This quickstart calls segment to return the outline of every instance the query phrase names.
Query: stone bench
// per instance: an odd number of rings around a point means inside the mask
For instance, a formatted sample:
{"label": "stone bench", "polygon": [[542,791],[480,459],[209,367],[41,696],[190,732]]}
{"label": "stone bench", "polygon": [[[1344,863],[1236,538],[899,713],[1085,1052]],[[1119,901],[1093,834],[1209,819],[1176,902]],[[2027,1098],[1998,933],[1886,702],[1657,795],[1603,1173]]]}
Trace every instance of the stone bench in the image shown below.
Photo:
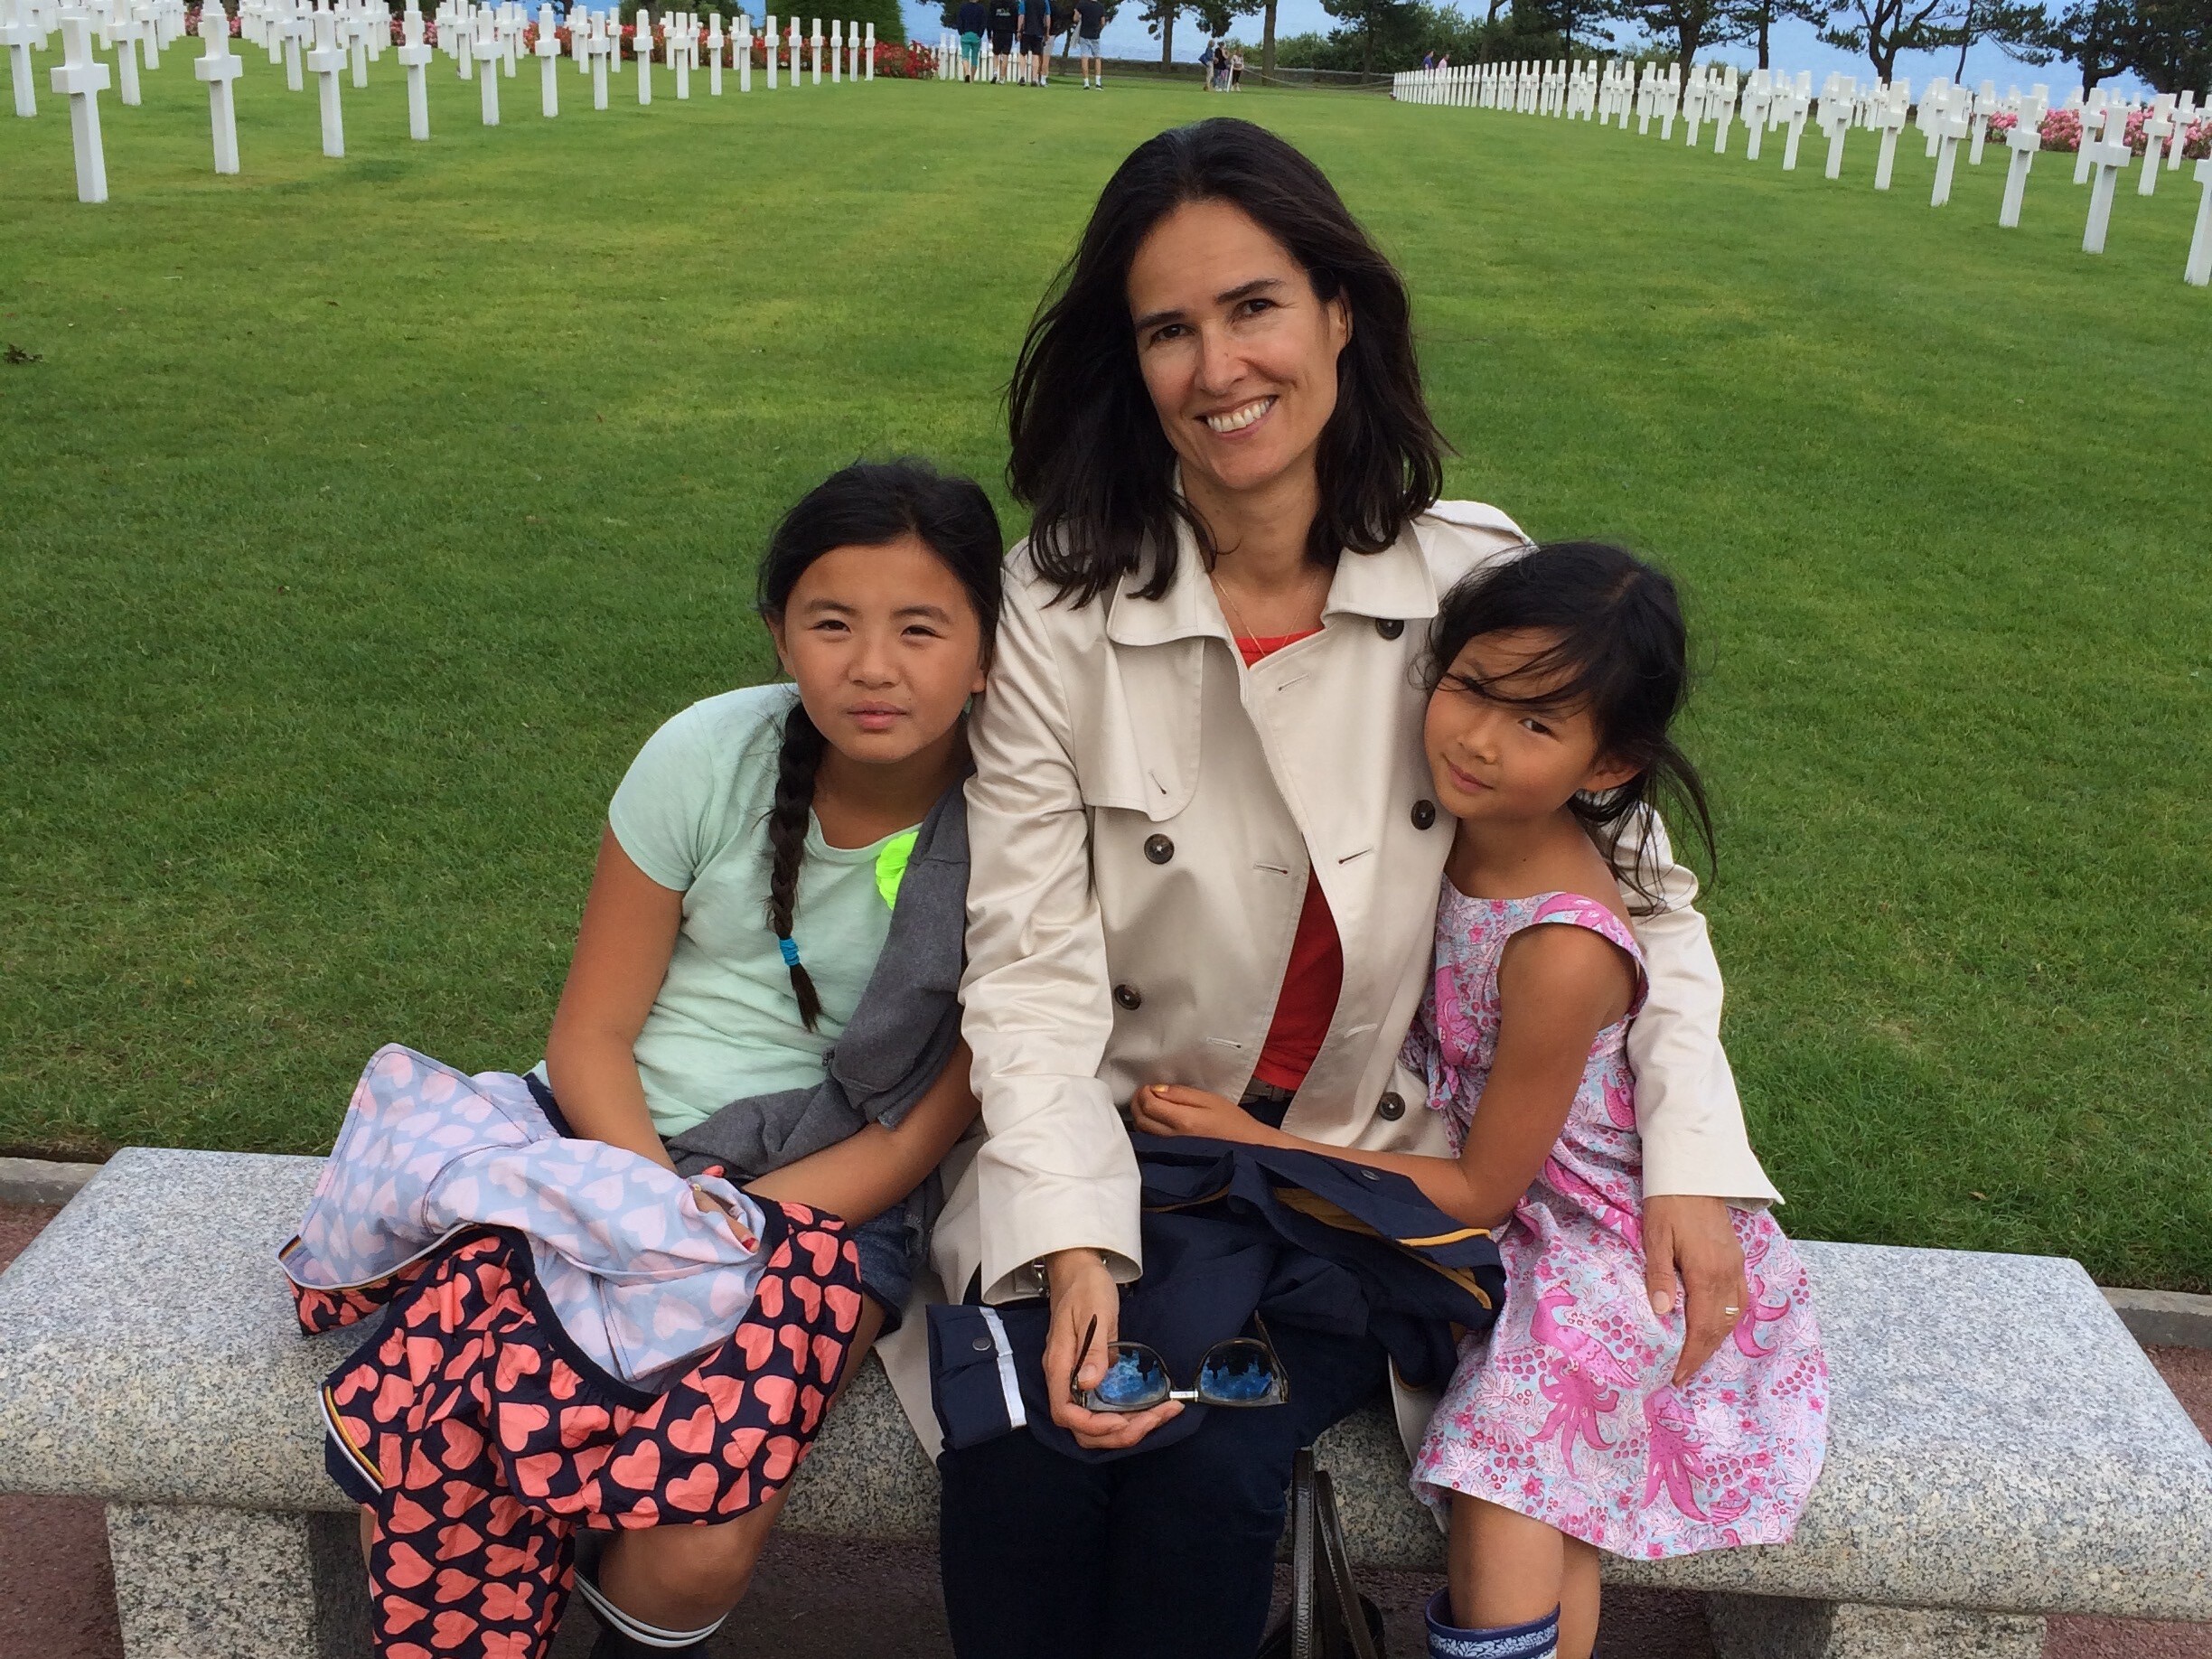
{"label": "stone bench", "polygon": [[[2212,1622],[2212,1453],[2079,1265],[2059,1259],[1804,1243],[1833,1372],[1830,1459],[1795,1544],[1642,1564],[1608,1561],[1608,1581],[1705,1590],[1722,1659],[2038,1658],[2046,1612]],[[307,1158],[135,1149],[118,1154],[0,1279],[0,1491],[88,1495],[106,1503],[125,1648],[129,1659],[352,1659],[367,1648],[355,1520],[323,1473],[315,1386],[361,1336],[301,1339],[272,1257],[302,1212],[319,1164]],[[783,1525],[797,1532],[920,1540],[934,1536],[935,1479],[907,1430],[881,1369],[870,1364],[830,1420],[798,1482]],[[1408,1495],[1395,1433],[1379,1407],[1324,1440],[1357,1559],[1376,1565],[1436,1568],[1439,1533]],[[579,1617],[556,1651],[581,1653]]]}

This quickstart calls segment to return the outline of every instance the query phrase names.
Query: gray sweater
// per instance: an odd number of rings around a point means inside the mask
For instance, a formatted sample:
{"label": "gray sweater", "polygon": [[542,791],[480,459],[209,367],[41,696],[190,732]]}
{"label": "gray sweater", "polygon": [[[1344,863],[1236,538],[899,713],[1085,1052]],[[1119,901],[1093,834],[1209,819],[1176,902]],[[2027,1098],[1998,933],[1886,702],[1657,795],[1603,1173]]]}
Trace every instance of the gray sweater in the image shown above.
{"label": "gray sweater", "polygon": [[[885,945],[850,1022],[825,1057],[827,1075],[818,1086],[737,1099],[667,1142],[680,1172],[689,1175],[720,1163],[741,1183],[839,1143],[871,1121],[895,1128],[940,1075],[958,1043],[969,857],[963,785],[958,782],[938,800],[920,827],[892,915]],[[942,1203],[934,1176],[909,1202],[909,1222],[925,1230]]]}

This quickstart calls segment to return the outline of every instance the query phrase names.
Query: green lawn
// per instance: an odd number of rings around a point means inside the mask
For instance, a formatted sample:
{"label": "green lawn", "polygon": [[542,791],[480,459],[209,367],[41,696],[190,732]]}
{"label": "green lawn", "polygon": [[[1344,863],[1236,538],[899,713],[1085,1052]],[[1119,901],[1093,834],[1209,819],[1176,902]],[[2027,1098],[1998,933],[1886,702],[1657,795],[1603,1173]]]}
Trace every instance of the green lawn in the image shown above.
{"label": "green lawn", "polygon": [[[1105,95],[897,84],[736,96],[637,108],[627,76],[601,116],[564,67],[560,120],[539,118],[534,69],[503,88],[506,127],[481,127],[474,87],[433,68],[434,141],[410,145],[397,68],[346,98],[349,158],[321,157],[315,104],[249,52],[237,181],[210,173],[204,93],[174,55],[133,111],[105,99],[112,202],[75,203],[65,108],[42,87],[39,118],[0,122],[0,339],[42,358],[0,372],[0,1150],[78,1153],[137,1141],[309,1150],[327,1143],[361,1059],[394,1037],[473,1068],[531,1063],[559,985],[605,799],[643,735],[688,699],[764,675],[773,661],[747,609],[753,558],[781,506],[853,455],[917,449],[1001,486],[1000,391],[1024,322],[1114,161],[1145,135],[1215,108],[1190,89],[1120,85]],[[1692,736],[1717,793],[1723,851],[1709,905],[1732,992],[1729,1034],[1756,1137],[1804,1235],[2076,1254],[2104,1281],[2212,1289],[2212,296],[2179,283],[2196,190],[2182,174],[2146,203],[2123,185],[2106,258],[2084,258],[2069,157],[2039,162],[2020,231],[1995,229],[2001,153],[1928,210],[1929,164],[1908,136],[1891,194],[1872,193],[1873,138],[1854,133],[1845,178],[1744,161],[1589,127],[1336,95],[1247,93],[1231,107],[1308,146],[1411,276],[1455,492],[1500,502],[1536,533],[1624,537],[1686,577],[1707,671]]]}

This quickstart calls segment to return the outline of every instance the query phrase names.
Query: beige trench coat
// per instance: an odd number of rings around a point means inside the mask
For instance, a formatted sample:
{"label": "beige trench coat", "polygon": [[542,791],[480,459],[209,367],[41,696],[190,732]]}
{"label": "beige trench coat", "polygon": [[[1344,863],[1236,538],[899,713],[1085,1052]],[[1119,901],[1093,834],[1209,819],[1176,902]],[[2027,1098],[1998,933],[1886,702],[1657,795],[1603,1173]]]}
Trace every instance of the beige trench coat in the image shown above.
{"label": "beige trench coat", "polygon": [[[1136,1087],[1157,1079],[1241,1096],[1259,1059],[1313,868],[1343,940],[1344,985],[1326,1043],[1285,1117],[1286,1130],[1326,1143],[1443,1152],[1441,1120],[1395,1060],[1429,977],[1438,891],[1453,825],[1437,808],[1421,745],[1420,655],[1441,594],[1467,572],[1525,544],[1511,520],[1482,503],[1443,502],[1431,509],[1389,550],[1340,560],[1319,633],[1244,669],[1187,535],[1176,583],[1158,602],[1132,597],[1138,578],[1086,608],[1057,605],[1016,550],[989,691],[972,725],[976,773],[969,786],[971,866],[964,1023],[986,1135],[935,1230],[934,1265],[955,1296],[979,1273],[986,1300],[1036,1293],[1027,1265],[1059,1248],[1100,1248],[1126,1279],[1139,1272],[1137,1181],[1122,1112]],[[1665,911],[1636,925],[1649,961],[1651,997],[1631,1036],[1648,1190],[1758,1202],[1776,1196],[1749,1147],[1719,1031],[1721,984],[1689,871],[1664,859]]]}
{"label": "beige trench coat", "polygon": [[[1440,595],[1467,572],[1526,544],[1508,517],[1479,502],[1439,502],[1382,553],[1340,559],[1319,633],[1244,669],[1186,531],[1176,583],[1160,601],[1133,597],[1139,578],[1082,609],[1058,603],[1016,548],[989,689],[970,725],[969,967],[961,996],[984,1134],[956,1149],[932,1251],[936,1279],[953,1298],[977,1281],[989,1302],[1041,1293],[1036,1260],[1061,1248],[1097,1248],[1124,1282],[1141,1271],[1137,1175],[1123,1112],[1137,1086],[1165,1080],[1241,1096],[1267,1036],[1311,869],[1317,872],[1343,943],[1343,988],[1326,1042],[1285,1117],[1286,1130],[1326,1143],[1445,1154],[1442,1123],[1397,1056],[1428,979],[1439,884],[1453,821],[1437,809],[1423,750],[1420,660]],[[1776,1197],[1750,1148],[1719,1032],[1722,987],[1691,875],[1660,848],[1667,909],[1636,924],[1649,963],[1650,997],[1630,1036],[1648,1191],[1761,1203]]]}

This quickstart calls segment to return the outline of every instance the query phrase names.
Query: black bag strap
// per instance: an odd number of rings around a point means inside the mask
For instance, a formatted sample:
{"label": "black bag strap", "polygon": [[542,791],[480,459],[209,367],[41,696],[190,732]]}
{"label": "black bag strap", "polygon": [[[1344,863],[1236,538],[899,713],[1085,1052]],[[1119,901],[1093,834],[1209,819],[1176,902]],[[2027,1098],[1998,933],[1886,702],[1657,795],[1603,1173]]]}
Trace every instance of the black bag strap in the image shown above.
{"label": "black bag strap", "polygon": [[1349,1556],[1334,1499],[1333,1483],[1325,1470],[1313,1475],[1313,1503],[1326,1595],[1333,1605],[1334,1620],[1354,1659],[1380,1659],[1379,1649],[1370,1627],[1367,1607],[1353,1575]]}
{"label": "black bag strap", "polygon": [[1291,1491],[1293,1542],[1291,1582],[1290,1659],[1321,1659],[1317,1648],[1318,1623],[1322,1616],[1320,1543],[1317,1535],[1317,1475],[1310,1448],[1300,1448],[1294,1463]]}

